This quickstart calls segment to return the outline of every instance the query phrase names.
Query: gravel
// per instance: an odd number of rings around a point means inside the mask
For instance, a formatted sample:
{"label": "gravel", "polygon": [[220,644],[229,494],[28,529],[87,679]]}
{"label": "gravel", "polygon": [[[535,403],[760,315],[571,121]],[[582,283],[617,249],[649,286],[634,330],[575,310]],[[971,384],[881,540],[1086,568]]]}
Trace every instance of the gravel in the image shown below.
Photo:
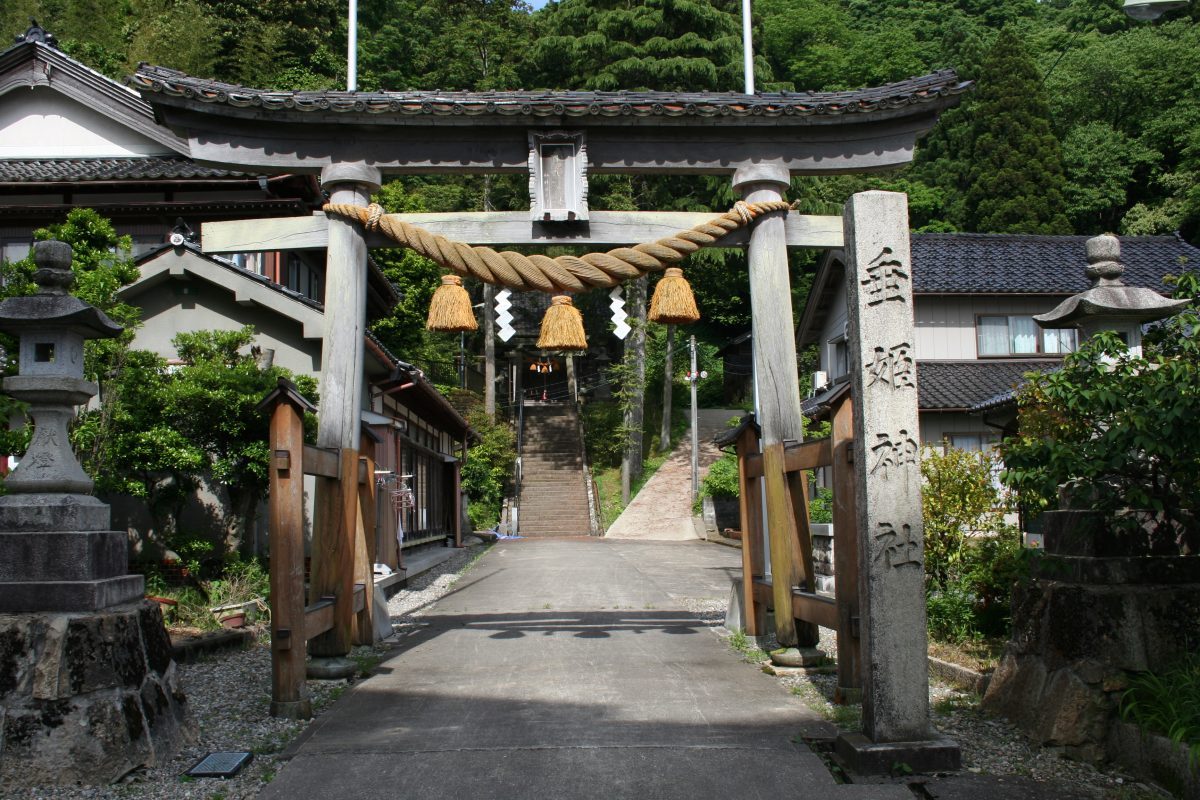
{"label": "gravel", "polygon": [[[256,644],[247,650],[219,653],[197,663],[177,665],[196,732],[195,741],[185,745],[175,757],[160,767],[138,770],[110,787],[38,787],[0,792],[2,797],[44,800],[74,800],[110,798],[137,800],[174,800],[182,798],[240,800],[254,797],[282,766],[281,753],[311,722],[278,719],[269,715],[271,672],[269,637],[264,630]],[[412,627],[423,610],[447,592],[463,569],[485,549],[478,543],[454,554],[448,560],[417,577],[390,599],[388,609],[397,632]],[[184,778],[183,773],[212,751],[253,751],[253,761],[231,780]],[[308,686],[315,716],[320,716],[355,680],[322,681],[310,679]],[[350,656],[368,669],[389,649],[388,645],[354,648]]]}
{"label": "gravel", "polygon": [[[1075,791],[1103,800],[1148,800],[1169,795],[1111,767],[1100,769],[1090,764],[1066,759],[1055,749],[1038,747],[1005,719],[986,714],[979,707],[980,697],[931,678],[929,693],[933,726],[961,745],[963,772],[982,775],[1020,775],[1039,782],[1068,785]],[[818,713],[842,730],[861,730],[861,705],[837,706],[832,701],[836,685],[836,675],[830,673],[794,674],[778,676],[779,682]],[[820,649],[830,656],[836,655],[836,631],[821,627]],[[743,656],[756,665],[766,658],[766,652],[747,650]],[[770,636],[764,646],[768,651],[778,645]],[[704,619],[716,618],[716,610],[707,609]],[[725,614],[721,603],[720,618]]]}

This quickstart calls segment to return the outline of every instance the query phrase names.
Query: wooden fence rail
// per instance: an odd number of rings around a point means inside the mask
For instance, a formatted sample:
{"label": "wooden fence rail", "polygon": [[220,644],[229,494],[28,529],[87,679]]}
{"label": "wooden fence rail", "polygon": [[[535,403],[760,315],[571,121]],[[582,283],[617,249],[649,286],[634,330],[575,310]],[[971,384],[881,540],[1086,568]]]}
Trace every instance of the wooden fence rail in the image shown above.
{"label": "wooden fence rail", "polygon": [[[791,589],[791,610],[802,645],[816,643],[816,625],[837,631],[838,702],[855,702],[861,694],[858,598],[858,550],[852,442],[852,401],[847,393],[833,407],[831,437],[784,446],[782,469],[792,506],[786,531],[770,531],[771,536],[783,535],[792,538],[793,573],[799,577],[799,585]],[[763,520],[764,458],[760,452],[757,426],[746,424],[738,434],[735,445],[738,458],[743,565],[743,605],[748,636],[761,636],[767,632],[766,612],[775,605],[773,585],[765,565]],[[816,594],[809,520],[808,470],[832,466],[835,597]]]}
{"label": "wooden fence rail", "polygon": [[[270,446],[271,450],[269,524],[272,655],[272,715],[300,719],[311,718],[312,711],[306,685],[306,653],[312,640],[320,639],[324,655],[345,655],[352,644],[373,644],[373,554],[375,518],[374,442],[364,436],[361,451],[348,448],[339,451],[303,444],[303,413],[316,410],[292,384],[283,380],[259,405],[270,414]],[[325,509],[325,519],[314,524],[311,588],[309,599],[305,601],[304,474],[337,483],[338,508]]]}

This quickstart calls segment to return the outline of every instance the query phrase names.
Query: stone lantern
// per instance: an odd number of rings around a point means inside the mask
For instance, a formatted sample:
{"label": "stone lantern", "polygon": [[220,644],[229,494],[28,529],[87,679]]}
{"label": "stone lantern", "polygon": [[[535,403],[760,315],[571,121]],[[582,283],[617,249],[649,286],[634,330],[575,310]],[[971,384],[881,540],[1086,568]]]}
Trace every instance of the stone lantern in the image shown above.
{"label": "stone lantern", "polygon": [[109,507],[88,494],[93,485],[70,448],[67,428],[76,408],[97,394],[97,386],[83,378],[84,340],[117,336],[123,329],[97,309],[66,293],[73,280],[70,245],[54,241],[35,244],[37,295],[0,302],[0,328],[19,336],[20,374],[4,379],[3,390],[28,404],[34,430],[29,449],[5,482],[9,494],[0,498],[0,643],[9,682],[0,688],[0,786],[108,784],[140,766],[163,763],[189,734],[169,642],[157,603],[143,599],[143,577],[127,574],[127,534],[111,530]]}
{"label": "stone lantern", "polygon": [[3,389],[12,396],[29,404],[34,430],[28,451],[4,482],[9,494],[0,498],[0,612],[96,610],[141,598],[144,579],[127,573],[125,533],[110,530],[110,507],[90,495],[93,485],[69,445],[68,429],[75,407],[85,403],[98,392],[95,384],[83,378],[84,340],[117,336],[123,329],[97,309],[67,293],[72,281],[70,245],[52,240],[35,244],[37,295],[11,298],[0,304],[0,329],[19,336],[20,374],[4,379]]}
{"label": "stone lantern", "polygon": [[1115,331],[1127,344],[1132,355],[1141,355],[1142,325],[1168,317],[1185,307],[1189,301],[1167,299],[1152,289],[1127,286],[1120,280],[1125,268],[1120,261],[1120,243],[1115,235],[1105,234],[1087,240],[1086,247],[1088,265],[1086,273],[1093,283],[1091,288],[1068,298],[1051,311],[1032,318],[1043,328],[1079,328],[1081,342],[1101,331]]}

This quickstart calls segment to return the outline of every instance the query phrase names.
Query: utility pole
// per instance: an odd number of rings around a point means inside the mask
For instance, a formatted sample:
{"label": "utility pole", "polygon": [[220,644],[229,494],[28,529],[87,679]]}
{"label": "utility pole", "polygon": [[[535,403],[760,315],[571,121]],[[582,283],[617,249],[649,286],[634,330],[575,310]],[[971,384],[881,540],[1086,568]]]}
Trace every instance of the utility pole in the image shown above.
{"label": "utility pole", "polygon": [[675,338],[674,334],[675,326],[668,324],[666,328],[666,339],[664,363],[662,421],[659,445],[658,449],[661,454],[670,450],[673,392],[673,351]]}
{"label": "utility pole", "polygon": [[697,372],[697,353],[695,336],[691,335],[689,340],[690,356],[690,370],[689,375],[691,415],[690,423],[691,433],[691,476],[692,498],[693,504],[698,496],[699,485],[698,470],[698,426],[697,422],[698,412],[697,383],[699,376]]}
{"label": "utility pole", "polygon": [[[485,282],[483,288],[484,346],[484,397],[485,411],[491,421],[495,422],[496,410],[496,396],[495,319],[496,315],[495,302],[496,289],[493,285]],[[483,208],[484,212],[493,210],[490,198],[491,181],[489,175],[485,175],[483,183]]]}

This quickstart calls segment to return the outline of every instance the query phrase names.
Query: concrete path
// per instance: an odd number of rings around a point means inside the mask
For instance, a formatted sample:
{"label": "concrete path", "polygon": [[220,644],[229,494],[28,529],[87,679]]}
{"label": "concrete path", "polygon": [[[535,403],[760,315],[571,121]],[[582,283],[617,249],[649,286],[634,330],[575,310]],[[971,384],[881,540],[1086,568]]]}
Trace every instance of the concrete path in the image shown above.
{"label": "concrete path", "polygon": [[702,800],[709,798],[868,798],[912,800],[901,786],[837,786],[817,757],[791,739],[807,727],[826,725],[772,679],[742,661],[685,609],[684,598],[724,598],[737,565],[737,551],[703,543],[650,543],[564,538],[500,542],[424,618],[429,626],[405,638],[373,677],[359,684],[309,729],[310,734],[259,797],[395,798],[609,800],[616,798]]}
{"label": "concrete path", "polygon": [[[607,538],[667,541],[694,540],[699,538],[693,521],[691,491],[691,436],[685,437],[604,534]],[[712,462],[720,457],[720,451],[712,442],[713,436],[725,429],[730,418],[743,416],[744,412],[736,409],[700,409],[698,413],[699,421],[699,473],[701,481]]]}

